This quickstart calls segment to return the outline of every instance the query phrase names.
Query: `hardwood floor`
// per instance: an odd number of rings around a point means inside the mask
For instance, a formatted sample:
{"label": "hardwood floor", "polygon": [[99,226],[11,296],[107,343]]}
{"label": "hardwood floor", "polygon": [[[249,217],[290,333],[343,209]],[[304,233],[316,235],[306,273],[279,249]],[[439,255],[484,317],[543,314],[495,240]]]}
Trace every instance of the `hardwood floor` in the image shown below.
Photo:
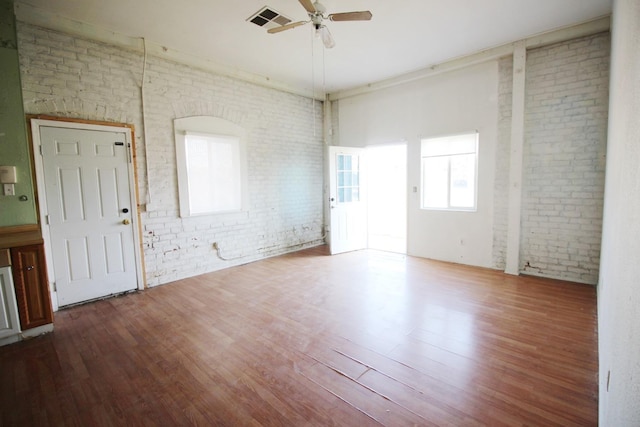
{"label": "hardwood floor", "polygon": [[597,366],[596,293],[594,287],[529,277],[514,277],[498,272],[373,251],[327,256],[324,246],[196,277],[129,295],[75,307],[55,313],[55,333],[0,349],[0,424],[4,426],[91,426],[142,425],[301,426],[310,425],[371,426],[437,425],[462,426],[597,426]]}

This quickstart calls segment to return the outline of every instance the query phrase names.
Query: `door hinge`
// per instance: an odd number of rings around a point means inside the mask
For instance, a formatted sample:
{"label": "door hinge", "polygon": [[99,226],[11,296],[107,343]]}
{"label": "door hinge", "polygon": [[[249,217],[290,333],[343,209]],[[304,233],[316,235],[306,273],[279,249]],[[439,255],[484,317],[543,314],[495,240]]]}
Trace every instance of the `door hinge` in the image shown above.
{"label": "door hinge", "polygon": [[55,292],[57,292],[56,282],[51,282],[52,291]]}
{"label": "door hinge", "polygon": [[42,145],[39,145],[39,152],[42,157],[43,153]]}
{"label": "door hinge", "polygon": [[45,216],[45,222],[48,226],[50,223],[50,218],[48,214],[46,215]]}

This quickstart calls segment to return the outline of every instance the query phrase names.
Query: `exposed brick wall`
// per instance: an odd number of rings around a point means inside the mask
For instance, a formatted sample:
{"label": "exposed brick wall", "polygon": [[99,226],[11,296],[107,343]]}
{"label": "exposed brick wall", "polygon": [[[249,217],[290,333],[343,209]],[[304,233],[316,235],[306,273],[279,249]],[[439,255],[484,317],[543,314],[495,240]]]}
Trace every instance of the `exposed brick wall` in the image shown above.
{"label": "exposed brick wall", "polygon": [[598,277],[604,186],[609,77],[610,40],[608,32],[531,50],[527,53],[522,223],[521,270],[528,273],[595,284]]}
{"label": "exposed brick wall", "polygon": [[[321,243],[323,226],[322,193],[323,172],[322,105],[309,99],[218,75],[152,56],[148,58],[144,97],[147,136],[143,134],[141,85],[143,60],[142,54],[44,29],[19,22],[18,30],[22,80],[25,109],[28,114],[44,114],[104,121],[129,123],[135,125],[137,166],[141,202],[151,201],[142,215],[143,241],[147,281],[151,286]],[[249,208],[246,212],[184,219],[179,217],[173,119],[195,115],[211,115],[231,121],[247,130]],[[223,257],[233,259],[227,262],[218,258],[212,244],[219,243]],[[149,164],[149,193],[146,184],[146,160]]]}
{"label": "exposed brick wall", "polygon": [[[145,105],[148,137],[143,134],[141,92],[142,54],[20,23],[18,29],[25,112],[129,123],[135,126],[140,195],[143,203],[150,197],[149,210],[143,213],[144,252],[149,285],[154,285],[319,243],[322,236],[322,107],[309,99],[276,91],[154,57],[148,59],[145,87]],[[607,117],[609,34],[600,34],[528,51],[527,65],[521,256],[522,272],[595,284],[598,273]],[[248,151],[250,209],[245,213],[183,219],[179,218],[172,120],[190,115],[211,115],[229,120],[245,128],[249,134]],[[495,268],[504,268],[506,251],[512,75],[511,57],[499,60],[499,129],[494,204],[493,260]],[[340,139],[336,105],[333,106],[333,141]],[[218,242],[225,257],[234,258],[228,263],[217,258],[211,243]],[[147,195],[146,155],[149,159],[150,191]]]}

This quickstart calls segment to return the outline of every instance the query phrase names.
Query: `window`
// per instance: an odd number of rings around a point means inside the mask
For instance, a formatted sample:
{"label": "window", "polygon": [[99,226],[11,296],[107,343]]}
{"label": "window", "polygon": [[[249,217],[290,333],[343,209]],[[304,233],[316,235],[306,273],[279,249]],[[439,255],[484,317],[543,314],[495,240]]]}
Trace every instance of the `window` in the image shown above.
{"label": "window", "polygon": [[182,217],[228,212],[241,211],[245,205],[246,184],[244,162],[243,132],[231,123],[211,117],[193,117],[175,120],[176,142],[180,212]]}
{"label": "window", "polygon": [[434,138],[421,139],[421,181],[422,187],[421,208],[426,209],[463,210],[476,211],[477,163],[478,132]]}
{"label": "window", "polygon": [[338,203],[343,203],[356,202],[360,201],[360,173],[359,156],[356,156],[348,154],[337,154],[337,179],[338,177],[337,189]]}

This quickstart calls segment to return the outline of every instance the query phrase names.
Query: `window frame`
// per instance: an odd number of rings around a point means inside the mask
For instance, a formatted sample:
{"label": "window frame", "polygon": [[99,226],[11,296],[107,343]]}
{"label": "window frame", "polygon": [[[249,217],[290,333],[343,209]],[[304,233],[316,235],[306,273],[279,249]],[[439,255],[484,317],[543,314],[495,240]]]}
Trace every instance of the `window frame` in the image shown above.
{"label": "window frame", "polygon": [[[246,159],[246,133],[243,128],[226,120],[209,116],[195,116],[174,120],[174,126],[176,157],[176,163],[178,183],[179,213],[181,218],[206,216],[246,211],[248,204],[247,174]],[[196,196],[192,195],[189,184],[189,173],[187,163],[187,135],[209,138],[213,140],[236,142],[239,159],[238,165],[239,171],[239,193],[240,204],[239,208],[202,211],[193,212],[191,200]]]}
{"label": "window frame", "polygon": [[[435,137],[421,138],[420,169],[420,209],[432,211],[477,212],[478,208],[479,142],[479,131],[463,132]],[[466,156],[474,154],[473,164],[474,168],[473,174],[474,178],[473,189],[473,205],[469,207],[452,205],[451,201],[452,169],[451,160],[455,157]],[[425,206],[425,192],[426,188],[425,181],[425,160],[434,158],[447,158],[447,180],[446,189],[447,207]],[[473,150],[459,151],[453,150],[449,147],[445,148],[438,154],[425,155],[425,145],[440,140],[444,143],[459,138],[466,138],[474,136]]]}
{"label": "window frame", "polygon": [[[359,155],[343,153],[336,153],[336,204],[358,203],[362,201],[361,186],[361,159]],[[357,158],[357,168],[353,169],[353,159]],[[343,163],[341,168],[339,158],[343,156]],[[348,156],[349,160],[349,167],[347,168],[345,164]]]}

